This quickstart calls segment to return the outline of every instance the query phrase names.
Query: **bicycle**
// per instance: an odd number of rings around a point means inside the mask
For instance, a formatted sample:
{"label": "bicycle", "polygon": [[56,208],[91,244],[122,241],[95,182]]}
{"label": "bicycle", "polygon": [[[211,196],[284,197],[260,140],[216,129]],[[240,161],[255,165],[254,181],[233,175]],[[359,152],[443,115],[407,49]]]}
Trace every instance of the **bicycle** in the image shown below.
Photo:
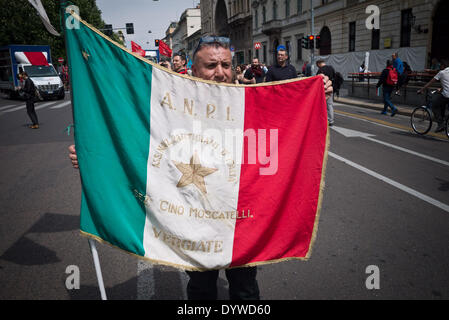
{"label": "bicycle", "polygon": [[[415,108],[411,115],[411,124],[412,128],[417,134],[421,135],[425,135],[431,130],[433,122],[434,116],[432,110],[432,95],[438,91],[433,89],[431,92],[427,91],[426,98],[426,104],[423,106]],[[445,116],[445,129],[447,137],[449,138],[449,116]],[[445,110],[447,107],[445,105]]]}

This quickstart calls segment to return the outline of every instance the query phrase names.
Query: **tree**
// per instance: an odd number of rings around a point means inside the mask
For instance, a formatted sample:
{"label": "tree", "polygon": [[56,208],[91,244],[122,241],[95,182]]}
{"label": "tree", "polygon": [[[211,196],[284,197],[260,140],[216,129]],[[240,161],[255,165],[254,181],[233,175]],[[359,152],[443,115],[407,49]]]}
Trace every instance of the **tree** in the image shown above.
{"label": "tree", "polygon": [[[60,37],[53,36],[46,30],[37,12],[27,0],[16,1],[10,0],[0,0],[0,31],[0,46],[11,44],[46,45],[50,46],[53,58],[62,57],[66,58],[64,40],[62,32],[62,26],[63,20],[60,15],[60,0],[41,0],[51,23],[54,27],[61,35]],[[79,7],[80,11],[80,16],[86,21],[95,27],[100,29],[104,27],[104,22],[101,17],[101,13],[96,4],[96,0],[72,0],[70,3]]]}

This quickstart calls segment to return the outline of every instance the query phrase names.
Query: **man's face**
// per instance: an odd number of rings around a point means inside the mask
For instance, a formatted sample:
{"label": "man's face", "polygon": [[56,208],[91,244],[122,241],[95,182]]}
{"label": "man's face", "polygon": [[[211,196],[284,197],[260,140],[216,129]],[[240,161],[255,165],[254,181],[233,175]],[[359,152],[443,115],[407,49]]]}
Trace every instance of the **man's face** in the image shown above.
{"label": "man's face", "polygon": [[222,47],[208,46],[204,46],[197,52],[195,58],[195,62],[192,68],[193,73],[195,76],[205,80],[209,80],[219,82],[232,83],[232,58],[230,50]]}
{"label": "man's face", "polygon": [[173,59],[173,66],[175,71],[176,71],[182,68],[183,66],[184,68],[184,60],[182,60],[180,56],[175,56]]}
{"label": "man's face", "polygon": [[256,58],[252,60],[252,65],[253,67],[257,67],[259,64],[259,60]]}
{"label": "man's face", "polygon": [[277,60],[279,64],[283,64],[287,59],[288,57],[286,51],[282,50],[279,50],[277,54]]}

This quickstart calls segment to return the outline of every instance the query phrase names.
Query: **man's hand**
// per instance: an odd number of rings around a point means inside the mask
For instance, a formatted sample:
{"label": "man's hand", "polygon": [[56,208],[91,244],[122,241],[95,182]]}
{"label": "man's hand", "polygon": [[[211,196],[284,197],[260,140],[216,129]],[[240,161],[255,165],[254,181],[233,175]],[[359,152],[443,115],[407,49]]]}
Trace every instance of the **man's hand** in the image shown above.
{"label": "man's hand", "polygon": [[323,74],[319,74],[323,79],[324,86],[326,98],[326,100],[331,97],[331,96],[333,93],[333,89],[332,82],[328,77]]}
{"label": "man's hand", "polygon": [[72,165],[75,169],[79,169],[79,165],[78,163],[77,156],[76,152],[75,145],[72,145],[68,147],[69,153],[69,158],[71,159]]}

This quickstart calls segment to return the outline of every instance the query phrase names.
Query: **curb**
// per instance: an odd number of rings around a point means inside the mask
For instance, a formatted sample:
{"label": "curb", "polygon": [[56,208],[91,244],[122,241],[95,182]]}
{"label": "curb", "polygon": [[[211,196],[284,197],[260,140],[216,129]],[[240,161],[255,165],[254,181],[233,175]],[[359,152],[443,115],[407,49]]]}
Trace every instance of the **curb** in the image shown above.
{"label": "curb", "polygon": [[[375,104],[361,100],[357,100],[342,98],[336,98],[335,100],[334,98],[334,103],[339,103],[356,106],[360,107],[374,110],[381,111],[383,110],[383,106],[378,104]],[[397,107],[398,111],[397,114],[407,116],[411,116],[412,113],[415,108],[411,108]]]}

